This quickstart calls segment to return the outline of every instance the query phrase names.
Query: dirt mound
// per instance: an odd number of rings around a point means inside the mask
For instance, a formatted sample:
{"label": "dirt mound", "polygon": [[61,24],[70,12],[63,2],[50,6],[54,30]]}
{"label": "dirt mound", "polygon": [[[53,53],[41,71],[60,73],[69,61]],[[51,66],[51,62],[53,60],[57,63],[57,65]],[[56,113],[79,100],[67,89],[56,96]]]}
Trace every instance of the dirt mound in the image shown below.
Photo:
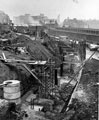
{"label": "dirt mound", "polygon": [[44,46],[38,41],[34,41],[32,40],[28,37],[24,35],[20,35],[16,40],[18,41],[16,42],[21,42],[27,49],[27,50],[30,54],[32,58],[32,59],[37,60],[42,60],[40,59],[44,60],[48,60],[48,59],[53,57],[53,55],[44,47],[46,46]]}
{"label": "dirt mound", "polygon": [[53,56],[42,44],[37,41],[31,41],[33,42],[28,42],[27,45],[27,49],[30,53],[33,59],[38,60],[42,60],[40,59],[44,60],[48,60],[48,59],[53,57]]}

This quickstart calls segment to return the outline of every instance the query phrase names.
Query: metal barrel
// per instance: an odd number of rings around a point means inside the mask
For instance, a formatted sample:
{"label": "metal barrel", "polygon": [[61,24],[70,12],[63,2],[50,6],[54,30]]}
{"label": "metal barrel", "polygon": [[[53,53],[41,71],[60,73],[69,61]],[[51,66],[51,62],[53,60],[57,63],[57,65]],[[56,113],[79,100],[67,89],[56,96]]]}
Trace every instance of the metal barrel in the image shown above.
{"label": "metal barrel", "polygon": [[[20,104],[21,102],[21,98],[20,100],[21,95],[20,88],[20,81],[16,80],[7,80],[6,82],[5,80],[3,84],[6,84],[3,88],[4,96],[4,98],[10,102],[15,102],[16,104]],[[9,84],[7,84],[7,83],[8,83]]]}

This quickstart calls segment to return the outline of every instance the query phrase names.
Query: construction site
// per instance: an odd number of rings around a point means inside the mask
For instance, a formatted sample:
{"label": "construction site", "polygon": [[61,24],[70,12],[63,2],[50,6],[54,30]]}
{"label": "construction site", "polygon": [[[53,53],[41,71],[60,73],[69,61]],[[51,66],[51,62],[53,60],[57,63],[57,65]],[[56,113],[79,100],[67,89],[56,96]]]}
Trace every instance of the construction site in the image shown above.
{"label": "construction site", "polygon": [[67,35],[63,36],[56,33],[52,35],[50,31],[46,26],[27,26],[29,27],[18,26],[16,27],[12,25],[0,24],[0,120],[98,120],[98,88],[99,82],[98,84],[99,70],[99,60],[92,57],[96,54],[96,51],[92,51],[93,54],[87,55],[89,50],[87,46],[86,40],[82,39],[78,40],[70,39]]}

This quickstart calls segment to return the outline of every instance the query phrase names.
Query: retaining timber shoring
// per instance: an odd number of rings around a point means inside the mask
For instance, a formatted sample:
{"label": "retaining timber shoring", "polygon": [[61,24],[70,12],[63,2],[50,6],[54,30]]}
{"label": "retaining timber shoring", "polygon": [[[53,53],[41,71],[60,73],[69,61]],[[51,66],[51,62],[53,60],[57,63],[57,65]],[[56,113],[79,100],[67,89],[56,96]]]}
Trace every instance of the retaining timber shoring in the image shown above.
{"label": "retaining timber shoring", "polygon": [[[46,93],[44,92],[44,94],[46,94],[47,98],[49,97],[49,98],[55,99],[55,97],[53,96],[53,94],[51,94],[51,88],[53,88],[55,83],[54,80],[52,77],[53,77],[53,71],[51,71],[51,73],[52,75],[51,75],[50,79],[47,79],[47,80],[43,80],[43,82],[25,64],[22,64],[23,66],[28,72],[31,73],[31,74],[36,79],[43,89],[43,90],[46,89]],[[41,90],[39,86],[39,91],[40,91],[40,93],[42,92],[40,90]],[[39,96],[42,97],[42,95],[43,93]],[[45,84],[44,81],[46,82]],[[53,68],[52,69],[53,70]],[[45,85],[47,85],[45,86]],[[52,78],[52,79],[51,78]]]}
{"label": "retaining timber shoring", "polygon": [[[43,70],[42,77],[42,82],[45,86],[45,88],[41,86],[40,89],[41,87],[41,93],[40,91],[41,97],[49,98],[47,97],[49,97],[48,93],[52,93],[53,95],[53,91],[50,90],[50,88],[53,88],[55,84],[55,82],[54,75],[55,77],[54,72],[54,67],[51,63],[51,61],[49,61],[50,66],[49,69],[49,74],[48,75],[50,76],[46,76],[46,74],[47,72]],[[44,75],[43,76],[43,74],[44,74]],[[45,80],[45,78],[46,78],[46,79]]]}

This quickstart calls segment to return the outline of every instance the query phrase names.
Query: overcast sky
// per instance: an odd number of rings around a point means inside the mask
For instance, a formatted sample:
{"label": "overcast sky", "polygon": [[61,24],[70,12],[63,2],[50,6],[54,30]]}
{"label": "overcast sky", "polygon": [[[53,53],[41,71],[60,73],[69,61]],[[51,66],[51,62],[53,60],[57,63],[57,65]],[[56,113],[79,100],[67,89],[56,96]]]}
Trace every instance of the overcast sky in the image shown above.
{"label": "overcast sky", "polygon": [[68,17],[72,18],[85,19],[99,19],[99,0],[0,0],[0,10],[1,10],[8,14],[12,20],[13,16],[23,15],[21,14],[30,13],[32,15],[37,15],[41,13],[43,13],[49,17],[50,18],[57,18],[57,17],[60,13],[60,16],[61,20],[62,20]]}

